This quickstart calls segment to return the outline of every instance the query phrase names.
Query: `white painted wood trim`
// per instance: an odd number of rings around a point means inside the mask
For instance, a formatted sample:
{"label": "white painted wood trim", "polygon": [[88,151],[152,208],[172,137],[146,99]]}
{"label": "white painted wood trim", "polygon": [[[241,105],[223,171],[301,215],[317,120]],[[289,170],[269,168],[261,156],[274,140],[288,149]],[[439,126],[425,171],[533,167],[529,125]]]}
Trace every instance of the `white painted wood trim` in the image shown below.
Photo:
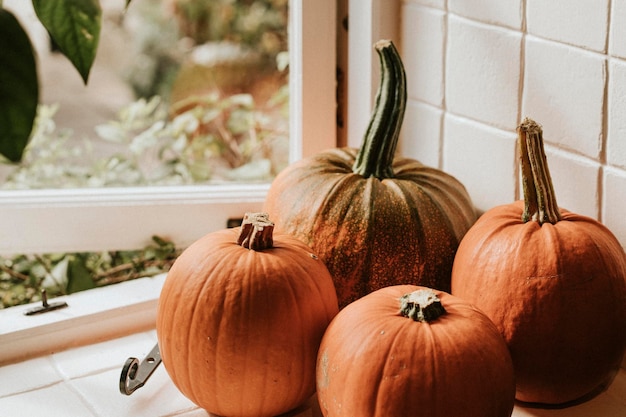
{"label": "white painted wood trim", "polygon": [[[225,227],[228,217],[242,217],[245,212],[261,210],[269,184],[226,184],[211,186],[124,188],[61,190],[0,191],[0,254],[93,251],[112,249],[135,249],[145,246],[154,234],[171,239],[180,246],[186,246],[206,233]],[[336,145],[335,40],[336,4],[334,0],[292,0],[290,7],[291,22],[298,22],[290,25],[290,93],[291,129],[290,158],[291,162]]]}
{"label": "white painted wood trim", "polygon": [[156,235],[173,240],[179,247],[184,247],[209,232],[226,227],[227,218],[241,218],[246,211],[260,211],[270,184],[230,184],[211,186],[155,187],[14,191],[0,192],[0,250],[0,254],[29,253],[74,252],[140,249],[148,244],[152,235]]}
{"label": "white painted wood trim", "polygon": [[292,0],[290,4],[290,22],[301,22],[301,25],[292,25],[290,29],[290,80],[292,84],[290,100],[291,133],[297,135],[303,139],[290,143],[290,159],[294,161],[336,146],[337,129],[336,122],[336,24],[337,7],[335,0]]}
{"label": "white painted wood trim", "polygon": [[155,328],[158,298],[166,275],[162,274],[151,278],[145,278],[73,294],[68,296],[55,298],[49,302],[66,302],[68,307],[39,315],[27,316],[23,313],[39,305],[37,303],[0,310],[0,366],[38,356],[47,355],[67,349],[114,338]]}

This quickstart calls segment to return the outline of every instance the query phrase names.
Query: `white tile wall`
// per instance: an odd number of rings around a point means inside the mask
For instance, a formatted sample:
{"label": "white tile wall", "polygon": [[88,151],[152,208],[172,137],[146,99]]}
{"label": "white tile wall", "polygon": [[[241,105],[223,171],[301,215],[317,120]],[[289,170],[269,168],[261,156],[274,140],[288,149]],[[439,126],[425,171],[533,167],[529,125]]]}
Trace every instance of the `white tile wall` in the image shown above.
{"label": "white tile wall", "polygon": [[[626,225],[623,214],[626,210],[626,22],[626,0],[485,0],[478,2],[451,0],[440,2],[421,0],[402,0],[401,52],[406,62],[415,63],[432,60],[442,50],[443,64],[435,63],[421,75],[419,65],[411,64],[407,73],[410,88],[408,116],[412,118],[403,126],[400,150],[410,156],[449,171],[465,184],[480,211],[521,198],[516,144],[516,127],[525,116],[531,117],[543,126],[549,164],[557,194],[557,200],[562,207],[596,218],[606,224],[626,247]],[[421,142],[426,131],[430,135],[438,135],[439,144]],[[432,92],[440,88],[443,96],[440,105]],[[431,30],[434,20],[444,33]],[[438,130],[437,123],[441,116],[444,121]],[[420,21],[423,29],[414,27]]]}

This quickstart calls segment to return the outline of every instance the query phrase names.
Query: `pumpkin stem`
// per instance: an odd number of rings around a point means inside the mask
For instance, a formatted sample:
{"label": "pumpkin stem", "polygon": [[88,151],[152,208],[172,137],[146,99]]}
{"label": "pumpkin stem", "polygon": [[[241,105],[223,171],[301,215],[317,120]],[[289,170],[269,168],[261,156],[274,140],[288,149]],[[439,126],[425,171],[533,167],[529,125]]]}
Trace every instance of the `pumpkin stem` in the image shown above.
{"label": "pumpkin stem", "polygon": [[379,56],[381,67],[381,79],[376,97],[375,106],[362,144],[353,167],[353,172],[367,178],[373,175],[379,179],[390,178],[394,176],[392,165],[406,106],[407,97],[406,88],[406,74],[400,56],[391,40],[380,40],[374,46]]}
{"label": "pumpkin stem", "polygon": [[273,247],[273,233],[274,223],[269,220],[269,215],[266,213],[245,213],[241,226],[240,234],[237,241],[237,244],[245,248],[257,251],[268,249]]}
{"label": "pumpkin stem", "polygon": [[529,118],[525,118],[518,128],[522,177],[522,182],[525,205],[521,220],[526,223],[531,220],[536,221],[541,225],[547,222],[554,224],[561,220],[561,215],[558,207],[545,153],[541,126]]}
{"label": "pumpkin stem", "polygon": [[447,312],[446,311],[434,291],[430,289],[421,289],[408,294],[403,295],[400,299],[400,314],[405,317],[411,318],[415,321],[424,322],[430,322],[435,320]]}

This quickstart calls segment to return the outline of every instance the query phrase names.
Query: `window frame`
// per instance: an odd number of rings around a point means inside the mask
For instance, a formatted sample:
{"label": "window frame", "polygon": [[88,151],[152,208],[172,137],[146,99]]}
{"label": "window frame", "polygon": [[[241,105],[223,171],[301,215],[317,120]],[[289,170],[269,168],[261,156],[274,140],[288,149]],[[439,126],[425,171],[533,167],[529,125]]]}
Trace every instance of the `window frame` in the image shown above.
{"label": "window frame", "polygon": [[[154,234],[170,238],[178,245],[185,246],[210,231],[225,228],[228,218],[238,218],[248,211],[261,210],[269,184],[227,184],[197,186],[0,191],[0,250],[1,254],[93,251],[144,247]],[[164,275],[148,278],[60,297],[58,301],[66,301],[70,307],[35,316],[27,316],[23,313],[33,305],[0,309],[0,365],[10,363],[80,345],[132,333],[154,327],[156,305]],[[336,146],[336,80],[336,0],[291,0],[290,7],[290,162]]]}

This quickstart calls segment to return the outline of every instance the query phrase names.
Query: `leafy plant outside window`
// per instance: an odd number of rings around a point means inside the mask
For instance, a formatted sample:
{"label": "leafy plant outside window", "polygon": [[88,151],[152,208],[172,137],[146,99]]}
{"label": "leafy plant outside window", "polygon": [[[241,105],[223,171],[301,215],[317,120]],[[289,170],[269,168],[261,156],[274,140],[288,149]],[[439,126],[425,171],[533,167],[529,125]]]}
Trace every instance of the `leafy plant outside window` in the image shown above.
{"label": "leafy plant outside window", "polygon": [[[6,189],[67,188],[117,186],[184,185],[233,181],[268,181],[287,164],[288,124],[286,117],[276,117],[271,113],[284,111],[287,104],[286,90],[280,90],[275,97],[275,106],[268,110],[258,110],[251,95],[243,94],[220,98],[214,95],[204,96],[193,106],[170,119],[160,98],[140,99],[121,109],[116,120],[97,126],[95,130],[101,139],[120,145],[119,150],[111,155],[95,155],[88,140],[80,141],[73,138],[71,130],[57,128],[53,118],[57,107],[43,105],[39,107],[31,141],[25,149],[21,164],[13,167],[0,187]],[[72,140],[72,147],[66,144]]]}
{"label": "leafy plant outside window", "polygon": [[151,244],[142,250],[132,251],[112,251],[96,253],[67,253],[39,255],[18,255],[11,257],[0,257],[0,309],[40,300],[41,290],[45,290],[49,298],[143,277],[149,277],[167,271],[180,252],[170,241],[154,236]]}

